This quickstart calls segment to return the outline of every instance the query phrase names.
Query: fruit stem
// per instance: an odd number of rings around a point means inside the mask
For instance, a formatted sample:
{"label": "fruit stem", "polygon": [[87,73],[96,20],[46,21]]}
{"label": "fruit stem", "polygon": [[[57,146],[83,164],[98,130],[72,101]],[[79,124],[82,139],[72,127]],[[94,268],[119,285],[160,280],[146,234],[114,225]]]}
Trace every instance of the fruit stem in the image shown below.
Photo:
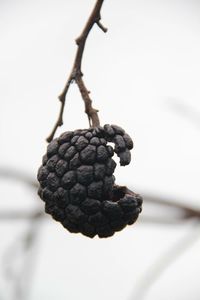
{"label": "fruit stem", "polygon": [[51,142],[53,138],[58,127],[63,125],[63,115],[65,104],[66,96],[70,86],[74,82],[77,84],[81,94],[83,100],[85,104],[85,112],[88,117],[90,127],[94,127],[100,125],[98,114],[98,110],[92,107],[92,101],[90,97],[90,93],[86,87],[83,78],[83,74],[81,70],[82,60],[86,41],[90,31],[95,23],[104,33],[108,30],[100,23],[101,17],[100,13],[104,0],[97,0],[95,5],[89,18],[80,36],[76,39],[77,49],[73,66],[72,70],[69,76],[62,92],[58,97],[61,103],[59,115],[51,133],[47,139],[46,138],[47,142]]}

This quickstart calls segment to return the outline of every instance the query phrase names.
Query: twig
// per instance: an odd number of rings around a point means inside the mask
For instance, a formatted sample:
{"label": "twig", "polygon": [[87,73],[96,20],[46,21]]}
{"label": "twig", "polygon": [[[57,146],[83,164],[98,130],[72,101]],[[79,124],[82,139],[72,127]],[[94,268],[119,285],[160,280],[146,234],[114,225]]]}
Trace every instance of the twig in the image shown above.
{"label": "twig", "polygon": [[181,213],[182,211],[182,216],[179,218],[183,220],[193,218],[193,217],[200,218],[200,210],[198,209],[196,209],[186,205],[183,203],[178,202],[174,199],[169,199],[152,195],[145,195],[145,192],[143,195],[144,202],[147,201],[151,203],[155,203],[157,205],[161,205],[167,207],[167,206],[172,208],[174,209],[178,209]]}
{"label": "twig", "polygon": [[24,220],[36,220],[45,217],[45,213],[43,211],[37,210],[35,212],[21,211],[1,211],[0,214],[0,220],[2,221],[7,220],[11,221]]}
{"label": "twig", "polygon": [[104,32],[108,30],[100,23],[101,17],[100,12],[104,0],[97,0],[93,10],[80,36],[76,39],[76,43],[78,47],[77,50],[72,70],[70,74],[62,92],[58,97],[61,102],[60,112],[57,120],[51,133],[47,139],[47,142],[51,142],[58,127],[63,125],[63,114],[65,105],[66,95],[72,82],[75,82],[78,86],[81,93],[82,98],[85,103],[85,112],[88,116],[90,126],[97,126],[100,124],[98,115],[98,111],[92,107],[92,101],[89,95],[89,92],[86,87],[82,79],[83,75],[81,68],[82,63],[82,59],[86,41],[89,33],[92,28],[94,24],[97,24],[100,29]]}
{"label": "twig", "polygon": [[[79,88],[79,90],[81,94],[83,99],[84,99],[85,107],[85,113],[88,115],[89,123],[90,126],[97,126],[100,124],[97,112],[99,111],[95,109],[92,106],[92,102],[90,97],[89,96],[89,91],[87,91],[86,87],[83,80],[81,76],[80,76],[76,78],[76,82]],[[92,120],[92,124],[91,122]]]}
{"label": "twig", "polygon": [[39,185],[36,181],[35,178],[28,173],[19,170],[19,169],[12,167],[8,166],[4,166],[0,168],[0,177],[1,177],[5,179],[20,181],[22,183],[27,184],[30,188],[37,189],[38,189]]}

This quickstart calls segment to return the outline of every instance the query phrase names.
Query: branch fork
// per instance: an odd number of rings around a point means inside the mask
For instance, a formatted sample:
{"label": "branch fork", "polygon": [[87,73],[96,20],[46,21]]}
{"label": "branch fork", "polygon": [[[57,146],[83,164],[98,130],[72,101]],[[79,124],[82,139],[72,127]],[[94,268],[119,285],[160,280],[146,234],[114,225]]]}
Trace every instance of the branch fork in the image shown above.
{"label": "branch fork", "polygon": [[100,12],[104,0],[97,0],[92,12],[81,34],[75,41],[78,47],[77,49],[75,58],[72,70],[69,76],[62,92],[58,97],[61,103],[59,115],[51,133],[47,139],[47,142],[51,142],[56,132],[57,128],[63,125],[63,115],[67,93],[71,84],[74,82],[76,83],[79,89],[80,93],[85,105],[85,112],[88,117],[90,127],[94,127],[100,125],[98,114],[98,110],[92,107],[92,100],[90,97],[90,92],[87,88],[83,80],[83,74],[81,70],[82,60],[86,41],[92,27],[96,24],[104,33],[107,32],[107,28],[100,22],[101,18]]}

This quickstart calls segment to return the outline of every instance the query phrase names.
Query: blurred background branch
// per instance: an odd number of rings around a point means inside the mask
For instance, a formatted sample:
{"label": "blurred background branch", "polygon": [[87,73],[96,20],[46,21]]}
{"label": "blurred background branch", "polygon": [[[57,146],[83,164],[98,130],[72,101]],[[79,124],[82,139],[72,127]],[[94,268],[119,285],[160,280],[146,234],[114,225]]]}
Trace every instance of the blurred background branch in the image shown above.
{"label": "blurred background branch", "polygon": [[[168,225],[174,225],[188,221],[192,221],[191,225],[191,229],[183,238],[178,241],[153,265],[149,273],[145,274],[141,281],[137,290],[133,292],[134,297],[130,298],[131,299],[143,300],[149,289],[168,265],[172,263],[175,259],[196,241],[199,236],[200,211],[184,204],[179,201],[161,196],[157,196],[142,192],[144,203],[144,211],[140,219],[140,223],[148,223]],[[17,221],[26,220],[28,225],[23,234],[6,249],[4,255],[3,264],[4,276],[10,283],[10,287],[13,292],[13,300],[26,300],[30,291],[32,275],[36,259],[37,247],[37,241],[41,226],[41,222],[45,216],[45,213],[39,209],[35,209],[35,211],[15,210],[10,211],[2,210],[0,212],[0,222],[7,221]],[[32,189],[33,189],[36,196],[38,186],[35,180],[27,174],[19,170],[13,170],[10,168],[4,168],[0,170],[0,177],[12,180],[16,180],[25,184]],[[16,264],[17,260],[21,263]]]}
{"label": "blurred background branch", "polygon": [[[163,224],[174,224],[186,221],[189,219],[200,218],[200,210],[186,205],[180,200],[173,199],[155,195],[141,191],[144,201],[144,213],[141,217],[141,222],[153,222]],[[37,192],[38,185],[36,181],[25,173],[19,170],[13,170],[9,168],[0,169],[0,177],[19,181],[27,185],[31,188]],[[33,212],[27,211],[12,211],[0,210],[0,221],[7,220],[7,219],[12,220],[31,219],[29,220],[38,219],[44,217],[45,215],[43,211],[37,209],[37,210]],[[151,207],[151,211],[148,211],[148,207],[152,206]]]}

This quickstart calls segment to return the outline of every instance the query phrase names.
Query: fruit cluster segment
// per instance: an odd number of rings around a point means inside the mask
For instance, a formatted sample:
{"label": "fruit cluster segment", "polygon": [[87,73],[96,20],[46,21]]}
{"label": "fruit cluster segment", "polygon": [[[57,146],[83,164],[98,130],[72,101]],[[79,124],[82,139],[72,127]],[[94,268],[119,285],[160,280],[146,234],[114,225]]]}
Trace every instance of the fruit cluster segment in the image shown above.
{"label": "fruit cluster segment", "polygon": [[[82,130],[70,131],[63,133],[60,137],[55,139],[48,145],[46,154],[43,158],[43,162],[38,172],[38,180],[40,184],[39,193],[40,197],[45,203],[45,211],[62,224],[69,231],[75,233],[79,232],[87,236],[92,237],[96,235],[100,237],[109,237],[126,226],[134,223],[141,211],[142,199],[140,196],[131,192],[125,187],[115,186],[115,178],[113,174],[116,167],[116,163],[112,158],[115,152],[120,159],[120,165],[124,166],[130,163],[131,159],[131,155],[130,151],[133,147],[133,142],[129,135],[118,125],[107,125]],[[111,147],[108,142],[114,143],[115,147]]]}

